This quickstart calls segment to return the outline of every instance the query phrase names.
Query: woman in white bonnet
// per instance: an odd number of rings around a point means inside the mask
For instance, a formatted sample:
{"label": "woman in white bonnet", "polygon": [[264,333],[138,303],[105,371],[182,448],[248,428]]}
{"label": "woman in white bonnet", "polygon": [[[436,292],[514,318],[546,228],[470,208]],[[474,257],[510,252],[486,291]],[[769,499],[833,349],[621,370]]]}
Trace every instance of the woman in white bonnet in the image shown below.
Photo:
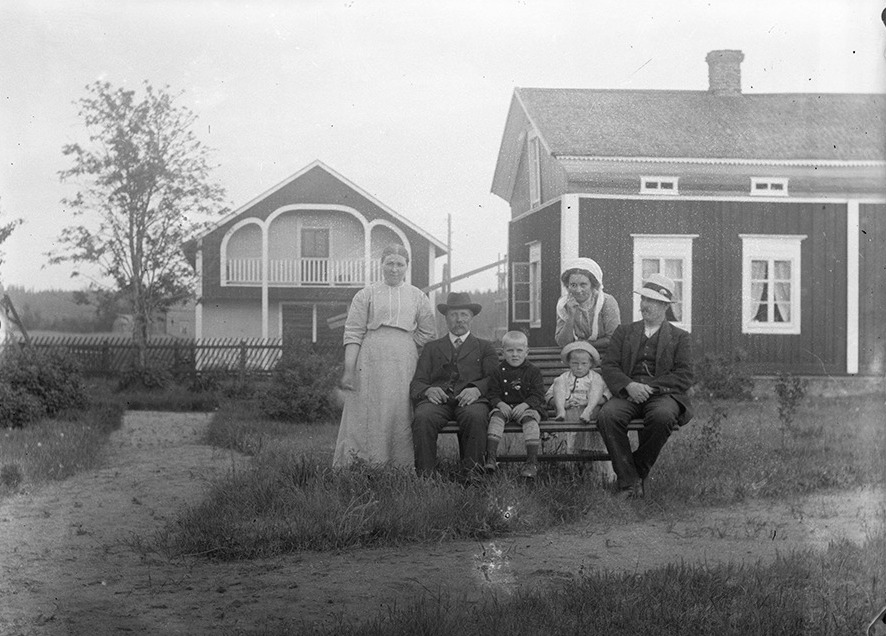
{"label": "woman in white bonnet", "polygon": [[[578,258],[565,262],[560,279],[567,292],[559,300],[556,307],[557,319],[555,338],[558,345],[562,348],[572,342],[586,341],[602,354],[609,343],[611,337],[620,323],[620,311],[616,299],[603,291],[601,267],[591,258]],[[565,435],[568,452],[606,451],[605,445],[598,432],[584,431]],[[592,462],[594,471],[605,481],[611,481],[615,475],[609,462]]]}
{"label": "woman in white bonnet", "polygon": [[559,300],[556,308],[557,318],[555,336],[556,342],[561,348],[574,341],[583,340],[588,342],[599,351],[604,351],[609,342],[611,336],[620,323],[620,312],[618,304],[614,297],[603,291],[601,267],[591,258],[578,258],[565,262],[561,276],[561,281],[567,292]]}

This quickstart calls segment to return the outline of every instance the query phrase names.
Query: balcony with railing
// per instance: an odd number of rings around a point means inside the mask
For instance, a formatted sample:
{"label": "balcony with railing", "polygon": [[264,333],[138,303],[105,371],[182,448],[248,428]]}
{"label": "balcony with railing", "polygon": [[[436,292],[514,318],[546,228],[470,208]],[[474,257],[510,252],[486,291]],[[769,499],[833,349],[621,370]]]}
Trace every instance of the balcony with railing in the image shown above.
{"label": "balcony with railing", "polygon": [[[285,287],[299,287],[303,286],[322,287],[359,287],[382,280],[381,264],[378,259],[369,260],[369,272],[370,280],[366,281],[366,260],[361,258],[339,259],[314,257],[308,258],[269,260],[268,265],[268,286]],[[226,285],[247,286],[260,286],[262,282],[262,258],[235,258],[226,260]]]}

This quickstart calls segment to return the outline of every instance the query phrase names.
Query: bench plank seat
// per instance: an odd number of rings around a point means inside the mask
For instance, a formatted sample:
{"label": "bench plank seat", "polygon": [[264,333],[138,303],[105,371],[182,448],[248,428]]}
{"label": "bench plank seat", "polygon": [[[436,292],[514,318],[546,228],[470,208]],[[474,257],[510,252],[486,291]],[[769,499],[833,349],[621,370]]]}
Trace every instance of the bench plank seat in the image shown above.
{"label": "bench plank seat", "polygon": [[[526,358],[540,369],[547,389],[557,377],[565,371],[566,367],[560,359],[560,349],[555,347],[532,348]],[[540,433],[565,433],[594,432],[598,430],[595,422],[585,423],[578,421],[558,421],[546,418],[539,423]],[[611,457],[604,451],[588,451],[577,453],[540,454],[538,459],[545,462],[562,461],[580,462],[593,461],[608,461]],[[525,455],[498,455],[497,462],[512,462],[525,461]],[[440,434],[456,434],[460,431],[455,421],[450,421],[440,430]],[[503,429],[505,433],[522,433],[522,428],[518,423],[508,422]],[[635,419],[628,425],[628,430],[635,433],[643,429],[643,419]]]}

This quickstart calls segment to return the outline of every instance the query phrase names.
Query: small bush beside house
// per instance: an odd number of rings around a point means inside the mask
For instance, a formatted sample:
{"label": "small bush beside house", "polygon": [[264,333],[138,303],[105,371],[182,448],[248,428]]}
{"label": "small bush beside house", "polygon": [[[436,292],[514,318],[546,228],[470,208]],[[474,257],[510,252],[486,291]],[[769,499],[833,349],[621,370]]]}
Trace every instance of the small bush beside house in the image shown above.
{"label": "small bush beside house", "polygon": [[85,408],[88,402],[82,376],[75,361],[61,351],[38,352],[26,350],[8,350],[0,367],[0,425],[7,427],[21,427],[44,416],[54,417],[64,410]]}
{"label": "small bush beside house", "polygon": [[308,346],[297,346],[286,351],[274,374],[271,386],[262,397],[260,407],[263,414],[272,419],[306,423],[330,421],[340,416],[340,409],[333,395],[333,390],[342,371],[339,350],[315,350]]}

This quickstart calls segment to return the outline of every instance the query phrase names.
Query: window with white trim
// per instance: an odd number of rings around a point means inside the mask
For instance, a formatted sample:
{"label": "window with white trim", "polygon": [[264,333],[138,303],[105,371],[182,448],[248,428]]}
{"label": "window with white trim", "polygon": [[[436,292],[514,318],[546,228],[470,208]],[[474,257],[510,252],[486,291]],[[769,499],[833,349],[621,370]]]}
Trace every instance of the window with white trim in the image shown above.
{"label": "window with white trim", "polygon": [[673,195],[678,195],[678,187],[679,177],[647,176],[649,177],[641,177],[641,181],[640,194],[646,194]]}
{"label": "window with white trim", "polygon": [[[644,281],[650,274],[657,273],[667,276],[675,282],[674,300],[667,320],[681,328],[691,332],[692,318],[692,269],[693,241],[699,235],[645,235],[633,234],[634,243],[633,258],[633,267],[634,289],[639,289]],[[639,296],[634,295],[633,312],[634,320],[641,320]]]}
{"label": "window with white trim", "polygon": [[527,147],[529,174],[530,208],[533,208],[539,205],[541,201],[541,182],[540,159],[540,148],[539,139],[536,134],[530,133],[527,143]]}
{"label": "window with white trim", "polygon": [[529,281],[530,303],[529,311],[530,317],[530,327],[541,327],[541,243],[536,241],[529,244]]}
{"label": "window with white trim", "polygon": [[801,300],[800,296],[801,244],[806,235],[739,235],[742,241],[742,332],[756,334],[799,334],[801,330]]}
{"label": "window with white trim", "polygon": [[512,288],[512,321],[517,322],[529,322],[531,327],[541,327],[541,243],[536,241],[529,244],[529,262],[515,262],[511,264],[512,272],[511,280]]}
{"label": "window with white trim", "polygon": [[530,322],[530,270],[528,262],[515,262],[511,264],[511,297],[512,303],[511,310],[512,320],[515,322]]}
{"label": "window with white trim", "polygon": [[756,196],[788,196],[788,178],[755,178],[751,177],[751,185],[750,194]]}

